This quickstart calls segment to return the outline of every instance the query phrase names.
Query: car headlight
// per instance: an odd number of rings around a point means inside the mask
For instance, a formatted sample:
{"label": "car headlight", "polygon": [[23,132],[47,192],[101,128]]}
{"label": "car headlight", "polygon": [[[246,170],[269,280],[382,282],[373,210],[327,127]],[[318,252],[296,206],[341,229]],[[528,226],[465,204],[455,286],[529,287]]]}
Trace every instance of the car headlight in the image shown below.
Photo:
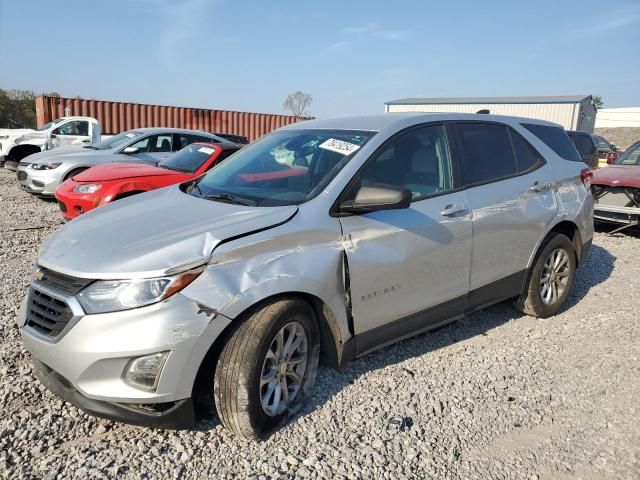
{"label": "car headlight", "polygon": [[141,307],[161,301],[179,292],[196,279],[204,269],[191,270],[177,275],[150,279],[118,280],[100,280],[89,285],[78,294],[77,299],[87,314],[94,314],[112,312]]}
{"label": "car headlight", "polygon": [[103,186],[100,184],[80,184],[73,188],[73,192],[78,193],[93,193],[100,189]]}
{"label": "car headlight", "polygon": [[56,163],[41,164],[37,164],[33,163],[31,168],[35,170],[47,170],[54,169],[62,165],[62,162],[54,162]]}

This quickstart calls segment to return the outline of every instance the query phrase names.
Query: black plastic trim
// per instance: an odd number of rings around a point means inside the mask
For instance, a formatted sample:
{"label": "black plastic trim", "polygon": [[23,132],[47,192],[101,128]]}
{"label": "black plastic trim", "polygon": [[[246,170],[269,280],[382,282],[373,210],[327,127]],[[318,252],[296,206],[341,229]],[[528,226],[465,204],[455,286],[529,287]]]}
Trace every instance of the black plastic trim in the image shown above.
{"label": "black plastic trim", "polygon": [[34,358],[33,363],[36,376],[42,384],[55,394],[78,408],[91,415],[115,421],[148,427],[170,429],[192,429],[196,424],[193,402],[191,398],[177,401],[162,411],[152,411],[148,409],[142,409],[130,404],[123,404],[91,399],[83,395],[71,385],[69,381],[43,363]]}

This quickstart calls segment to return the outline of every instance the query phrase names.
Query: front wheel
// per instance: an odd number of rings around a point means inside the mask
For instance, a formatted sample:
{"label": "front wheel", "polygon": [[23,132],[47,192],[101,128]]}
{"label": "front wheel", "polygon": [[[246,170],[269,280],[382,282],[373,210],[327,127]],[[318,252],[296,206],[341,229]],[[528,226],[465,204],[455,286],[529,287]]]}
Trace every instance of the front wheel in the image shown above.
{"label": "front wheel", "polygon": [[571,242],[564,234],[554,234],[545,241],[537,254],[530,272],[525,292],[515,302],[516,308],[526,314],[542,318],[546,318],[555,314],[559,311],[569,294],[573,284],[577,263],[575,251]]}
{"label": "front wheel", "polygon": [[247,439],[257,439],[268,433],[298,410],[313,389],[319,357],[319,333],[313,310],[306,302],[295,299],[277,300],[258,310],[246,319],[228,340],[222,351],[216,366],[214,382],[214,401],[222,423],[230,430]]}

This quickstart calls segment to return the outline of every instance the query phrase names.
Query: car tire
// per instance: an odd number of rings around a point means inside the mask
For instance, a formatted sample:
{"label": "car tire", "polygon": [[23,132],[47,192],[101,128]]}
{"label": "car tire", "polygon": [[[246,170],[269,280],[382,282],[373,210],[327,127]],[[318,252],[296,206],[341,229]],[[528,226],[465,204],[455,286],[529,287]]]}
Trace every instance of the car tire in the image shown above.
{"label": "car tire", "polygon": [[571,290],[574,281],[577,264],[576,253],[571,241],[565,235],[556,233],[547,237],[539,249],[528,275],[524,293],[515,300],[515,307],[525,314],[541,318],[545,318],[555,315],[560,309],[566,300]]}
{"label": "car tire", "polygon": [[63,181],[65,181],[73,177],[86,170],[87,170],[87,167],[81,167],[83,168],[78,168],[70,171],[64,178]]}
{"label": "car tire", "polygon": [[256,440],[264,437],[296,413],[311,394],[315,381],[319,356],[319,333],[314,311],[306,302],[296,299],[281,299],[252,312],[228,340],[223,348],[216,365],[213,390],[216,409],[224,426],[236,434],[248,440]]}

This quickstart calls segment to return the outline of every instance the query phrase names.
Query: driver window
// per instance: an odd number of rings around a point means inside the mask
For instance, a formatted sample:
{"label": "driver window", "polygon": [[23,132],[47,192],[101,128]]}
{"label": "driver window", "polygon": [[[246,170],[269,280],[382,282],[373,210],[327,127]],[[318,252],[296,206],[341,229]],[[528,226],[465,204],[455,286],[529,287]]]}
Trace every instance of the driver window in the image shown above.
{"label": "driver window", "polygon": [[384,184],[409,189],[415,199],[451,190],[452,186],[451,161],[444,125],[433,125],[412,130],[394,140],[380,151],[365,167],[360,177],[360,185],[364,186],[376,184]]}
{"label": "driver window", "polygon": [[62,125],[56,129],[53,133],[64,136],[68,135],[73,136],[87,136],[89,129],[88,121],[83,121],[78,120],[74,121],[71,121]]}
{"label": "driver window", "polygon": [[151,142],[151,147],[150,152],[171,152],[172,148],[172,134],[166,135],[158,135],[154,136]]}

